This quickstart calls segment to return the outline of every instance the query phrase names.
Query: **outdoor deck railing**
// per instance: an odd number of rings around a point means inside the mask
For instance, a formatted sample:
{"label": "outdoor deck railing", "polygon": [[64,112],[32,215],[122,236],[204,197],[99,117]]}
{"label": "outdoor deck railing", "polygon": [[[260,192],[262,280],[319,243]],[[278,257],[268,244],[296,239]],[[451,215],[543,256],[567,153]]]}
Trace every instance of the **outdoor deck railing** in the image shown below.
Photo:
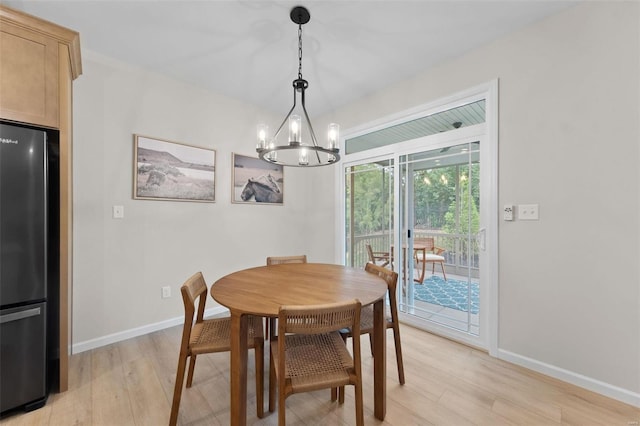
{"label": "outdoor deck railing", "polygon": [[[478,251],[479,247],[477,238],[473,237],[469,240],[468,235],[462,234],[431,233],[427,232],[415,231],[415,238],[433,237],[435,246],[440,247],[445,249],[444,256],[447,270],[462,275],[466,275],[470,271],[472,276],[477,276],[479,269],[479,255]],[[347,265],[356,266],[362,266],[369,260],[366,248],[366,244],[371,244],[373,251],[388,252],[393,239],[391,234],[386,233],[384,234],[375,234],[356,236],[352,245],[349,238],[347,238]]]}

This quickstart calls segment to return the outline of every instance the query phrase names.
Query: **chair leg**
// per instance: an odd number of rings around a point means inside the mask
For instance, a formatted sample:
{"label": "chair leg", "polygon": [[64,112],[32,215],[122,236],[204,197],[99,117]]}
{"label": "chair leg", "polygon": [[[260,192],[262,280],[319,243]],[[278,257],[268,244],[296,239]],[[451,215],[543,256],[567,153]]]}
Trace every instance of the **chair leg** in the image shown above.
{"label": "chair leg", "polygon": [[[341,388],[331,388],[331,401],[334,402],[340,398],[341,398],[342,402],[341,403],[345,402],[344,401],[344,387],[339,387]],[[340,334],[345,345],[348,337],[348,334],[344,333],[341,332]]]}
{"label": "chair leg", "polygon": [[189,388],[192,386],[192,383],[195,366],[196,360],[196,355],[192,355],[190,358],[188,375],[187,376],[187,380],[186,387]]}
{"label": "chair leg", "polygon": [[[413,278],[415,282],[422,284],[424,280],[425,274],[426,262],[427,261],[423,259],[421,262],[419,260],[418,263],[418,269],[420,270],[420,274],[418,279]],[[422,268],[420,268],[420,263],[423,263],[422,264]]]}
{"label": "chair leg", "polygon": [[257,338],[255,341],[254,355],[255,353],[255,372],[256,392],[257,414],[258,418],[264,418],[264,346],[264,342],[262,338]]}
{"label": "chair leg", "polygon": [[177,368],[173,399],[170,417],[169,425],[174,426],[177,424],[177,420],[179,412],[179,408],[184,380],[185,369],[186,369],[187,354],[180,354]]}
{"label": "chair leg", "polygon": [[269,412],[274,412],[275,410],[276,384],[275,367],[273,361],[273,357],[271,354],[270,358],[269,375]]}
{"label": "chair leg", "polygon": [[275,318],[270,318],[268,319],[270,326],[267,328],[269,328],[267,336],[268,336],[269,340],[272,340],[276,334],[277,329],[276,324],[277,319]]}
{"label": "chair leg", "polygon": [[363,403],[363,398],[362,383],[360,379],[355,385],[355,399],[356,421],[356,426],[364,426]]}
{"label": "chair leg", "polygon": [[286,412],[285,397],[283,396],[282,387],[279,386],[278,399],[278,425],[281,426],[286,426]]}
{"label": "chair leg", "polygon": [[401,344],[400,334],[399,330],[399,326],[396,322],[393,326],[393,330],[395,347],[397,364],[399,381],[400,385],[404,385],[405,383],[404,371],[403,362]]}
{"label": "chair leg", "polygon": [[443,276],[445,281],[447,281],[445,270],[444,263],[442,262],[440,262],[442,270]]}
{"label": "chair leg", "polygon": [[342,386],[338,388],[338,403],[342,405],[343,403],[344,405],[345,397],[345,386]]}

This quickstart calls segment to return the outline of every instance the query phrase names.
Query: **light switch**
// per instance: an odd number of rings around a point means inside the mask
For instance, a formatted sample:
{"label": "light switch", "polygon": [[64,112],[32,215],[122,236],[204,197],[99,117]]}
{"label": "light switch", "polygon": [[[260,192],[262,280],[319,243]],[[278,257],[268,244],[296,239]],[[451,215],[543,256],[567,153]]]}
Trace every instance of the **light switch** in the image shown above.
{"label": "light switch", "polygon": [[518,218],[521,220],[539,220],[538,204],[524,204],[518,206]]}
{"label": "light switch", "polygon": [[124,206],[118,205],[114,205],[113,208],[113,218],[116,219],[120,219],[124,217]]}

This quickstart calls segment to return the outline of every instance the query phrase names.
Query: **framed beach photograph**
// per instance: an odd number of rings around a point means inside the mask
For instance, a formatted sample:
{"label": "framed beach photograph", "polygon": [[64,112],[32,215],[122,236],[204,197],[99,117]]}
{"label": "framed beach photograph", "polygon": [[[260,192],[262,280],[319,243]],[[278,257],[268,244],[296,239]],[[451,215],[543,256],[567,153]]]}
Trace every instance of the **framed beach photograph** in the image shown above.
{"label": "framed beach photograph", "polygon": [[215,202],[215,168],[216,154],[215,150],[134,134],[134,180],[133,199],[209,202]]}
{"label": "framed beach photograph", "polygon": [[283,205],[284,179],[283,166],[269,163],[258,158],[241,155],[233,153],[232,158],[233,165],[232,190],[232,203]]}

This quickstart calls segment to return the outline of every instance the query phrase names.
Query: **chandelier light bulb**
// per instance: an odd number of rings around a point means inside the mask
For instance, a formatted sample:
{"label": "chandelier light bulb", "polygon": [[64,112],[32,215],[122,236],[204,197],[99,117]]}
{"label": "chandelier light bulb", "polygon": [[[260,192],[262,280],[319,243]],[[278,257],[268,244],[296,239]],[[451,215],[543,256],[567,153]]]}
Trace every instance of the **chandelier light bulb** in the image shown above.
{"label": "chandelier light bulb", "polygon": [[292,144],[297,145],[302,142],[301,137],[301,117],[298,115],[291,115],[289,118],[289,143]]}
{"label": "chandelier light bulb", "polygon": [[267,144],[268,131],[268,127],[266,124],[262,123],[257,126],[257,136],[258,140],[257,147],[258,149],[262,149],[266,148]]}
{"label": "chandelier light bulb", "polygon": [[331,123],[328,127],[328,148],[332,150],[338,148],[339,134],[339,125],[335,123]]}
{"label": "chandelier light bulb", "polygon": [[308,156],[308,152],[306,148],[302,148],[300,151],[299,158],[299,165],[308,165],[309,161]]}

